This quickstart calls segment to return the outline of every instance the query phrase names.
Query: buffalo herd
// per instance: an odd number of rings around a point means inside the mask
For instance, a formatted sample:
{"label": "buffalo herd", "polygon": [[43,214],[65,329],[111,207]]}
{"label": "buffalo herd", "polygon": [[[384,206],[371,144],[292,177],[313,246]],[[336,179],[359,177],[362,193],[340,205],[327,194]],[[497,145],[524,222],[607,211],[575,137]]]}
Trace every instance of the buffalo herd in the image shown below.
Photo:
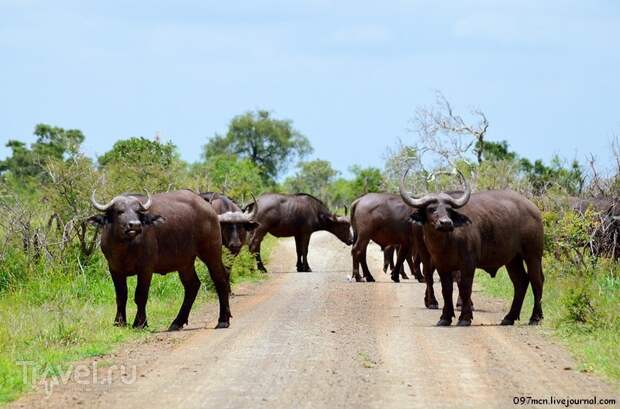
{"label": "buffalo herd", "polygon": [[438,271],[444,303],[438,326],[450,326],[454,316],[453,281],[457,282],[461,307],[458,326],[470,326],[473,317],[471,295],[475,269],[484,270],[493,277],[501,267],[505,267],[514,287],[512,306],[500,324],[511,325],[519,318],[526,291],[531,283],[534,304],[529,324],[537,324],[544,318],[541,303],[544,279],[541,261],[543,252],[543,226],[539,209],[524,196],[509,190],[472,192],[463,174],[454,172],[462,180],[463,190],[414,196],[404,187],[405,173],[400,184],[400,194],[367,193],[352,203],[350,217],[335,215],[319,198],[303,193],[291,194],[265,193],[244,207],[223,194],[212,192],[201,193],[185,190],[155,194],[122,193],[105,204],[98,203],[94,190],[91,197],[92,206],[99,212],[88,220],[101,229],[101,244],[115,288],[117,309],[115,325],[126,325],[127,276],[137,276],[135,295],[137,310],[133,327],[147,326],[146,306],[152,275],[177,271],[184,289],[184,299],[178,314],[170,325],[169,330],[178,330],[188,323],[189,314],[201,284],[194,266],[196,257],[206,264],[217,293],[220,307],[217,328],[228,328],[231,316],[229,304],[230,286],[229,273],[222,260],[223,246],[236,256],[246,243],[255,257],[258,269],[266,271],[260,256],[261,242],[267,233],[277,237],[295,237],[298,272],[311,272],[307,256],[311,233],[321,230],[330,232],[347,245],[352,245],[352,281],[375,281],[366,261],[367,246],[371,240],[384,250],[384,271],[390,268],[393,282],[408,278],[404,271],[404,262],[408,264],[412,275],[426,286],[424,303],[427,308],[438,309],[438,303],[433,290],[433,272]]}

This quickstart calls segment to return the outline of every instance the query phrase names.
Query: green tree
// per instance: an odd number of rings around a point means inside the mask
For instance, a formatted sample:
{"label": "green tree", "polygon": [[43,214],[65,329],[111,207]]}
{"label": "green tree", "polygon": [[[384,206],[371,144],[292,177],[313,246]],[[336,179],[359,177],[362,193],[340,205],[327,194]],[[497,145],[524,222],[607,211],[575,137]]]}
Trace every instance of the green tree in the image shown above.
{"label": "green tree", "polygon": [[240,159],[235,156],[220,155],[216,156],[212,156],[206,163],[198,165],[200,169],[194,169],[206,178],[206,189],[221,192],[235,199],[243,201],[248,201],[251,194],[258,195],[265,189],[260,170],[253,162],[248,159]]}
{"label": "green tree", "polygon": [[330,162],[326,160],[317,159],[312,161],[300,162],[298,165],[298,172],[293,176],[286,179],[284,183],[285,190],[292,192],[305,192],[316,196],[325,201],[328,199],[328,188],[338,173],[332,166]]}
{"label": "green tree", "polygon": [[286,169],[290,162],[296,158],[302,158],[313,151],[307,138],[294,128],[291,121],[272,118],[270,112],[265,110],[259,110],[255,112],[247,112],[232,119],[227,132],[224,136],[216,135],[208,141],[204,148],[204,155],[207,162],[210,157],[221,155],[234,155],[242,159],[249,159],[261,169],[261,176],[266,183],[273,183],[279,174]]}
{"label": "green tree", "polygon": [[553,157],[549,166],[545,165],[542,160],[537,160],[533,163],[524,158],[520,160],[521,168],[526,174],[531,184],[535,194],[542,194],[551,187],[555,186],[560,188],[570,194],[577,194],[581,192],[584,182],[583,170],[577,160],[573,160],[567,167],[557,155]]}
{"label": "green tree", "polygon": [[482,141],[482,144],[478,141],[475,148],[477,152],[478,151],[482,152],[482,157],[484,160],[491,161],[507,160],[511,161],[517,159],[517,154],[513,151],[509,151],[508,141],[503,140],[499,142],[487,141]]}
{"label": "green tree", "polygon": [[351,193],[356,198],[366,193],[377,192],[384,190],[385,181],[382,173],[380,169],[373,167],[363,167],[356,165],[350,168],[354,176],[354,177],[351,183]]}
{"label": "green tree", "polygon": [[45,165],[47,161],[52,159],[61,160],[66,159],[79,152],[79,148],[84,139],[84,135],[80,130],[74,129],[65,129],[45,124],[36,124],[33,135],[37,136],[37,140],[28,147],[23,142],[16,140],[9,140],[6,146],[12,150],[12,154],[4,160],[0,161],[0,174],[7,172],[18,178],[23,178],[36,177],[40,178],[46,176]]}
{"label": "green tree", "polygon": [[342,209],[346,206],[349,207],[356,197],[353,192],[353,187],[352,181],[341,177],[334,180],[328,187],[327,200],[328,205],[332,208],[338,209]]}
{"label": "green tree", "polygon": [[140,191],[145,188],[151,191],[165,191],[174,187],[182,187],[175,184],[181,179],[186,170],[186,164],[181,160],[175,145],[170,142],[162,143],[141,137],[133,137],[125,140],[120,140],[115,143],[110,151],[98,158],[98,162],[106,177],[106,193],[113,195],[125,191]]}

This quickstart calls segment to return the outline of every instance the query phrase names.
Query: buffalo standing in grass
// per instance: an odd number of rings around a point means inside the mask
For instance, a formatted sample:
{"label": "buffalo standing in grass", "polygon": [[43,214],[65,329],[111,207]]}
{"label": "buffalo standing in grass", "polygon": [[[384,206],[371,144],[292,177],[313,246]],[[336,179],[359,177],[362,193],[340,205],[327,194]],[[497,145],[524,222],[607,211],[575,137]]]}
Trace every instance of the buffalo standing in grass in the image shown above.
{"label": "buffalo standing in grass", "polygon": [[[539,209],[525,197],[513,191],[489,191],[472,194],[465,178],[458,172],[465,185],[465,191],[462,196],[455,198],[445,193],[432,193],[419,198],[412,197],[405,191],[404,182],[407,171],[400,182],[400,193],[404,202],[418,211],[412,215],[413,220],[422,225],[425,245],[440,276],[444,301],[443,311],[438,326],[449,326],[455,314],[452,299],[452,271],[460,270],[459,292],[464,302],[458,324],[462,326],[470,325],[472,320],[471,293],[475,268],[481,268],[494,277],[499,268],[505,265],[514,287],[513,301],[509,312],[502,321],[502,325],[511,325],[520,318],[520,312],[528,284],[532,284],[534,303],[530,324],[537,324],[544,318],[541,303],[544,278],[542,267],[543,243],[543,227]],[[527,273],[524,267],[524,262],[527,266]]]}
{"label": "buffalo standing in grass", "polygon": [[[115,325],[126,325],[127,276],[137,275],[135,300],[138,309],[132,327],[141,328],[147,326],[146,307],[151,280],[154,273],[162,274],[177,271],[185,290],[183,303],[177,316],[170,326],[169,330],[179,330],[187,323],[190,311],[201,284],[194,267],[196,257],[200,258],[207,266],[218,296],[220,309],[217,328],[228,328],[231,315],[229,305],[229,276],[222,262],[222,243],[219,218],[211,206],[195,193],[186,190],[146,196],[127,194],[117,196],[105,205],[96,201],[94,191],[91,200],[93,206],[103,214],[90,218],[91,222],[102,226],[101,248],[106,258],[116,291],[117,311]],[[253,219],[251,214],[238,215],[248,220]]]}
{"label": "buffalo standing in grass", "polygon": [[220,217],[220,221],[223,245],[234,255],[238,255],[242,247],[246,242],[248,233],[255,229],[258,224],[252,221],[245,220],[241,212],[241,208],[231,199],[225,195],[212,192],[199,193],[202,198],[209,202]]}
{"label": "buffalo standing in grass", "polygon": [[347,245],[352,244],[352,236],[348,217],[340,217],[333,214],[322,201],[308,194],[303,193],[293,194],[286,194],[268,193],[260,196],[257,201],[246,208],[246,212],[258,208],[254,219],[259,225],[252,233],[249,246],[250,251],[255,254],[258,268],[266,272],[260,256],[260,248],[262,240],[267,233],[277,237],[295,237],[297,260],[296,266],[298,272],[310,272],[311,268],[308,263],[307,256],[310,238],[313,232],[321,230],[329,231]]}

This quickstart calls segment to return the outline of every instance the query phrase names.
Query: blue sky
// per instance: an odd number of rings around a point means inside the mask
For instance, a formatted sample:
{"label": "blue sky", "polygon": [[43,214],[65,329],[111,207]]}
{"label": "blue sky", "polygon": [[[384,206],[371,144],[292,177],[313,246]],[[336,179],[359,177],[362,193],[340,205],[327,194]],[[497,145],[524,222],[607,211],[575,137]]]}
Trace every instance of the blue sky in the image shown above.
{"label": "blue sky", "polygon": [[[173,140],[186,160],[195,161],[208,137],[224,131],[231,117],[250,109],[265,108],[274,111],[275,116],[293,120],[295,126],[310,139],[317,157],[332,161],[336,168],[344,172],[353,164],[382,166],[385,149],[399,138],[407,142],[415,137],[406,131],[416,106],[433,103],[435,90],[439,88],[460,112],[476,106],[484,111],[490,120],[489,139],[507,139],[514,150],[528,157],[548,159],[554,154],[582,160],[591,151],[604,163],[610,163],[609,139],[620,132],[620,3],[612,1],[382,1],[258,1],[244,2],[202,1],[54,1],[0,0],[0,145],[12,138],[33,141],[32,128],[39,122],[83,130],[87,137],[84,149],[89,155],[103,154],[118,139],[134,136],[153,136],[158,130],[164,140]],[[0,158],[9,152],[2,146]]]}

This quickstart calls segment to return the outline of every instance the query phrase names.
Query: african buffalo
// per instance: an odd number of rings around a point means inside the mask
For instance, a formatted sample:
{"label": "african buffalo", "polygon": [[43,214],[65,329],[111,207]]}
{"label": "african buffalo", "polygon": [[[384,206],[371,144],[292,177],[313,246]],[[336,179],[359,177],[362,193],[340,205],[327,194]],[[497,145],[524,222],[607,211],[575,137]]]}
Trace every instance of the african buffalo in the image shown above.
{"label": "african buffalo", "polygon": [[[230,312],[229,305],[229,276],[222,262],[220,219],[211,206],[195,193],[185,190],[145,196],[129,194],[117,195],[107,205],[96,202],[94,190],[91,199],[92,204],[101,214],[90,218],[89,222],[102,226],[101,248],[106,258],[116,291],[117,311],[115,325],[126,325],[127,276],[137,275],[135,298],[137,311],[132,327],[147,327],[146,305],[153,273],[164,274],[177,270],[185,291],[183,303],[177,316],[170,326],[169,330],[179,330],[187,323],[190,311],[201,284],[194,267],[196,257],[200,258],[207,266],[218,295],[220,308],[217,328],[229,327]],[[252,215],[244,214],[245,219],[251,220]]]}
{"label": "african buffalo", "polygon": [[[459,270],[462,276],[458,285],[463,304],[458,326],[469,326],[473,317],[471,305],[471,292],[475,268],[481,268],[494,277],[498,269],[505,266],[514,285],[514,295],[511,309],[502,321],[502,325],[511,325],[519,319],[524,296],[531,281],[535,303],[529,324],[538,324],[543,317],[541,302],[544,278],[542,267],[543,241],[543,227],[539,209],[525,197],[513,191],[487,191],[472,194],[468,184],[461,172],[457,172],[465,185],[465,191],[462,196],[455,198],[445,193],[431,193],[417,199],[405,192],[404,182],[407,171],[400,181],[400,193],[404,202],[418,211],[411,216],[413,220],[422,225],[425,245],[440,276],[444,301],[443,312],[437,326],[449,326],[454,316],[452,297],[452,272]],[[527,266],[527,273],[524,267],[524,261]]]}
{"label": "african buffalo", "polygon": [[[242,247],[246,242],[247,233],[256,228],[257,223],[245,220],[241,218],[238,223],[228,217],[228,219],[220,223],[221,227],[222,239],[223,244],[234,256],[238,255]],[[226,215],[231,216],[237,214],[241,214],[241,208],[231,199],[225,195],[212,192],[199,193],[201,197],[211,204],[218,215]]]}
{"label": "african buffalo", "polygon": [[311,195],[303,193],[290,194],[267,193],[260,196],[254,204],[250,204],[245,210],[250,211],[258,205],[255,220],[259,225],[252,233],[249,246],[250,251],[255,254],[258,268],[266,272],[260,256],[260,245],[265,235],[269,233],[277,237],[295,237],[297,256],[297,272],[311,272],[307,259],[308,247],[311,235],[314,231],[325,230],[330,232],[349,246],[352,242],[352,238],[349,219],[345,217],[339,217],[330,212],[324,203]]}
{"label": "african buffalo", "polygon": [[414,226],[409,219],[412,210],[402,202],[399,196],[385,193],[369,193],[355,200],[351,207],[351,223],[354,234],[354,242],[352,250],[353,264],[353,278],[357,281],[362,281],[359,272],[360,262],[366,281],[375,281],[368,268],[366,258],[366,249],[370,240],[374,241],[384,249],[384,272],[387,257],[388,264],[395,250],[397,250],[397,260],[392,270],[391,276],[394,281],[399,282],[399,275],[404,273],[403,263],[407,260],[412,273],[420,281],[424,280],[418,268],[414,265],[411,255],[414,237],[412,230]]}

